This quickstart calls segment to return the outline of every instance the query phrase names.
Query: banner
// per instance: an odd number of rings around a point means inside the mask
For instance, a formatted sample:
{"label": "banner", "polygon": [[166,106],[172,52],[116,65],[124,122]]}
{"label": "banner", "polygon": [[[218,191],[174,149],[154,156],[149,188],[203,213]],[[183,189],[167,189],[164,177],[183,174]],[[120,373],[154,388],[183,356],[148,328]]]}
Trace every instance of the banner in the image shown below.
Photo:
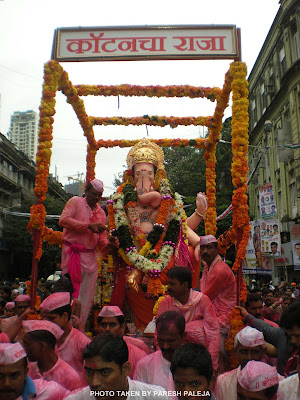
{"label": "banner", "polygon": [[290,242],[292,243],[293,263],[296,269],[300,269],[300,240],[298,241],[294,241]]}
{"label": "banner", "polygon": [[271,219],[277,216],[277,212],[273,191],[273,187],[272,183],[263,186],[259,186],[259,203],[260,215],[263,220]]}
{"label": "banner", "polygon": [[256,251],[255,249],[253,237],[254,237],[254,232],[255,222],[251,221],[250,223],[251,227],[250,235],[246,249],[246,253],[242,268],[243,268],[243,273],[246,274],[256,274],[256,269],[258,264],[257,262]]}
{"label": "banner", "polygon": [[277,257],[281,255],[281,240],[279,228],[279,220],[269,220],[265,221],[260,221],[261,246],[262,256],[268,256]]}

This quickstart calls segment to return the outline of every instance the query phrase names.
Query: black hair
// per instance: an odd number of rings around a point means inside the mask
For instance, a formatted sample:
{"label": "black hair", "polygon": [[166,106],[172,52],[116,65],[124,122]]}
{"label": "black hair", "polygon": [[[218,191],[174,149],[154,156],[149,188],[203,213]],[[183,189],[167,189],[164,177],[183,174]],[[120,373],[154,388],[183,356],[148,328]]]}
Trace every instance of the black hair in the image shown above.
{"label": "black hair", "polygon": [[65,275],[55,282],[53,284],[51,288],[51,293],[64,292],[69,292],[71,295],[73,292],[73,285],[69,274],[65,274]]}
{"label": "black hair", "polygon": [[160,314],[156,320],[156,326],[157,330],[168,330],[170,326],[170,324],[174,324],[178,331],[180,335],[183,335],[185,331],[185,319],[183,315],[176,311],[167,311],[161,314]]}
{"label": "black hair", "polygon": [[167,273],[167,277],[173,279],[177,279],[182,284],[186,282],[188,283],[188,288],[190,289],[192,285],[192,275],[191,270],[187,267],[177,266],[175,266],[170,269],[169,269]]}
{"label": "black hair", "polygon": [[275,385],[270,387],[264,390],[264,394],[266,395],[266,398],[271,399],[272,399],[277,392],[278,390],[279,384],[277,384]]}
{"label": "black hair", "polygon": [[92,189],[93,187],[93,186],[89,181],[85,189],[86,192]]}
{"label": "black hair", "polygon": [[[117,315],[119,316],[115,316],[115,317],[117,320],[120,326],[125,323],[125,319],[124,315]],[[104,317],[99,316],[97,320],[98,325],[99,325]]]}
{"label": "black hair", "polygon": [[102,360],[106,362],[114,362],[118,365],[121,371],[124,363],[128,361],[128,348],[126,343],[122,337],[112,335],[112,334],[107,332],[102,335],[96,336],[86,347],[83,353],[84,360],[86,360],[95,357],[101,357]]}
{"label": "black hair", "polygon": [[249,307],[250,303],[261,301],[262,301],[262,299],[261,295],[257,294],[252,294],[252,293],[247,296],[247,299],[245,303],[245,308],[247,309]]}
{"label": "black hair", "polygon": [[27,332],[26,334],[30,336],[32,339],[33,340],[39,342],[45,342],[53,351],[55,348],[56,342],[57,342],[56,338],[51,332],[44,330],[37,330],[35,331]]}
{"label": "black hair", "polygon": [[274,291],[273,290],[268,288],[264,288],[262,291],[262,296],[264,296],[269,293],[273,293],[271,294],[274,295]]}
{"label": "black hair", "polygon": [[271,242],[271,246],[274,245],[276,245],[278,248],[278,243],[276,242]]}
{"label": "black hair", "polygon": [[69,321],[72,313],[72,309],[70,304],[68,304],[66,305],[61,307],[50,311],[49,314],[57,314],[61,317],[66,312],[68,316],[68,319]]}
{"label": "black hair", "polygon": [[286,308],[283,312],[281,316],[280,323],[279,325],[285,329],[290,330],[294,328],[296,326],[300,328],[300,303],[299,301],[295,301]]}
{"label": "black hair", "polygon": [[196,370],[199,375],[207,378],[207,382],[209,383],[213,375],[213,366],[211,356],[208,350],[203,345],[196,343],[186,343],[176,349],[172,357],[171,365],[170,367],[173,378],[177,368],[192,368]]}
{"label": "black hair", "polygon": [[11,287],[8,285],[3,285],[0,287],[0,291],[1,290],[7,294],[8,296],[9,301],[8,299],[9,302],[11,298]]}
{"label": "black hair", "polygon": [[258,288],[254,288],[251,290],[250,291],[249,295],[250,294],[257,294],[258,292],[262,292],[262,289],[257,287]]}

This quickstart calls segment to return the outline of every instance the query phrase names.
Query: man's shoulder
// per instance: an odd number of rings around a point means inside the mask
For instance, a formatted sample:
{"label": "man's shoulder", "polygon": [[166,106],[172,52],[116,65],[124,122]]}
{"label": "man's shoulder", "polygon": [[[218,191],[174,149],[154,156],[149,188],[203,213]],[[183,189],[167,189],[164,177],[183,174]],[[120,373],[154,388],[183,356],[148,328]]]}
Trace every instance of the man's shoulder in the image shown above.
{"label": "man's shoulder", "polygon": [[154,352],[141,359],[138,363],[138,367],[144,368],[142,367],[146,366],[147,368],[158,358],[160,358],[160,351],[155,351],[157,352]]}
{"label": "man's shoulder", "polygon": [[127,398],[132,399],[141,399],[145,400],[162,399],[168,399],[167,391],[163,388],[160,386],[150,384],[138,381],[132,380],[130,380],[129,391],[130,391],[136,395],[134,395]]}
{"label": "man's shoulder", "polygon": [[35,399],[40,400],[59,400],[65,398],[65,396],[69,394],[69,391],[58,383],[53,381],[49,381],[42,379],[34,379],[33,381],[36,391],[36,395]]}
{"label": "man's shoulder", "polygon": [[70,339],[72,339],[71,344],[72,345],[74,345],[73,341],[74,339],[77,343],[78,344],[84,344],[84,347],[91,342],[91,339],[82,332],[77,329],[73,327],[72,328],[70,335]]}
{"label": "man's shoulder", "polygon": [[64,399],[67,400],[83,400],[91,399],[95,398],[91,396],[91,390],[89,386],[85,386],[87,387],[73,391]]}
{"label": "man's shoulder", "polygon": [[235,377],[237,377],[237,368],[234,369],[229,371],[221,374],[217,377],[217,384],[223,383],[225,381],[230,380]]}

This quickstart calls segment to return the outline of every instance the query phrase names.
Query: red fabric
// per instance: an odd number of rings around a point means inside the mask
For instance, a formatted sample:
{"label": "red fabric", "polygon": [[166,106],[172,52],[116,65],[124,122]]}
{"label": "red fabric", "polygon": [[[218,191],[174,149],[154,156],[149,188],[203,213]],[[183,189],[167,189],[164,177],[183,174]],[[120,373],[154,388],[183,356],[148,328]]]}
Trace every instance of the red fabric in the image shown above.
{"label": "red fabric", "polygon": [[126,285],[126,278],[127,272],[124,268],[119,270],[118,275],[117,281],[113,290],[110,302],[110,305],[114,306],[118,306],[124,313],[125,305]]}
{"label": "red fabric", "polygon": [[137,294],[134,290],[129,288],[126,292],[126,298],[129,306],[134,313],[135,317],[135,323],[138,329],[144,329],[153,318],[153,308],[155,304],[156,300],[152,299],[145,298],[145,292],[140,288]]}

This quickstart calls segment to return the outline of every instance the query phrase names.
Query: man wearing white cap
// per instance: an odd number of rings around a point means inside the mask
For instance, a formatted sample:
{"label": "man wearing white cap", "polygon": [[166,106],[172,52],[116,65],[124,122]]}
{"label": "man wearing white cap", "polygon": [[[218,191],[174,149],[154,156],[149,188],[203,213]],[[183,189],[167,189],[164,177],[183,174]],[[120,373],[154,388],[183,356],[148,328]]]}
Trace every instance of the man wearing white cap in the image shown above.
{"label": "man wearing white cap", "polygon": [[74,196],[68,201],[60,217],[59,223],[63,228],[63,240],[61,269],[63,274],[69,273],[74,287],[73,297],[78,298],[81,304],[81,314],[80,321],[84,328],[93,302],[98,274],[98,269],[96,247],[98,246],[100,251],[109,245],[117,246],[116,238],[112,237],[109,241],[107,236],[105,223],[106,219],[105,213],[98,203],[101,199],[103,191],[103,182],[97,179],[88,182],[85,192],[85,197],[80,197]]}
{"label": "man wearing white cap", "polygon": [[240,371],[238,375],[237,394],[237,399],[246,399],[269,400],[274,400],[278,397],[276,395],[277,393],[279,380],[276,368],[269,365],[265,363],[258,361],[249,361],[244,368]]}
{"label": "man wearing white cap", "polygon": [[50,295],[40,304],[41,314],[42,318],[52,322],[59,326],[64,332],[62,336],[58,340],[55,349],[56,352],[59,357],[70,365],[79,375],[85,383],[85,373],[83,365],[83,352],[86,346],[90,343],[91,339],[81,332],[73,327],[70,321],[71,314],[70,297],[70,292],[58,292]]}
{"label": "man wearing white cap", "polygon": [[201,259],[205,267],[202,276],[200,283],[200,288],[201,292],[208,296],[212,303],[220,326],[221,340],[221,351],[225,353],[224,343],[228,335],[229,329],[229,321],[232,310],[236,304],[236,281],[233,273],[229,266],[223,261],[218,253],[218,244],[216,238],[212,235],[208,235],[200,238],[200,253]]}
{"label": "man wearing white cap", "polygon": [[[15,325],[18,319],[25,311],[29,307],[30,303],[30,296],[28,295],[18,295],[15,300],[15,315],[6,319],[3,320],[1,324],[1,330],[2,332],[6,332],[9,328]],[[22,334],[20,333],[19,332],[15,338],[15,342],[16,341],[22,342]],[[21,328],[21,326],[19,323],[19,328]]]}
{"label": "man wearing white cap", "polygon": [[235,369],[220,375],[217,378],[214,390],[215,395],[218,400],[237,400],[237,395],[236,389],[237,385],[237,377],[241,370],[249,360],[261,361],[265,352],[265,343],[263,334],[259,331],[251,327],[247,326],[235,335],[234,346],[235,354],[239,364],[239,367]]}
{"label": "man wearing white cap", "polygon": [[68,390],[73,390],[84,386],[79,376],[75,370],[63,360],[59,358],[55,352],[56,341],[62,336],[63,332],[57,325],[49,321],[41,320],[30,320],[22,322],[24,333],[23,344],[30,362],[29,365],[29,376],[33,379],[39,379],[41,378],[47,381],[55,381],[64,387]]}
{"label": "man wearing white cap", "polygon": [[0,344],[0,400],[25,400],[35,398],[35,400],[61,400],[70,392],[54,381],[48,382],[41,379],[33,380],[27,375],[28,371],[26,354],[22,346],[18,343]]}
{"label": "man wearing white cap", "polygon": [[135,371],[137,363],[142,359],[147,356],[148,352],[146,352],[145,346],[141,340],[130,337],[125,335],[125,320],[124,316],[122,312],[118,306],[104,306],[98,315],[98,326],[100,335],[109,332],[114,335],[122,337],[126,343],[128,347],[129,357],[129,361],[131,365],[131,370],[129,374],[130,377],[133,378]]}

